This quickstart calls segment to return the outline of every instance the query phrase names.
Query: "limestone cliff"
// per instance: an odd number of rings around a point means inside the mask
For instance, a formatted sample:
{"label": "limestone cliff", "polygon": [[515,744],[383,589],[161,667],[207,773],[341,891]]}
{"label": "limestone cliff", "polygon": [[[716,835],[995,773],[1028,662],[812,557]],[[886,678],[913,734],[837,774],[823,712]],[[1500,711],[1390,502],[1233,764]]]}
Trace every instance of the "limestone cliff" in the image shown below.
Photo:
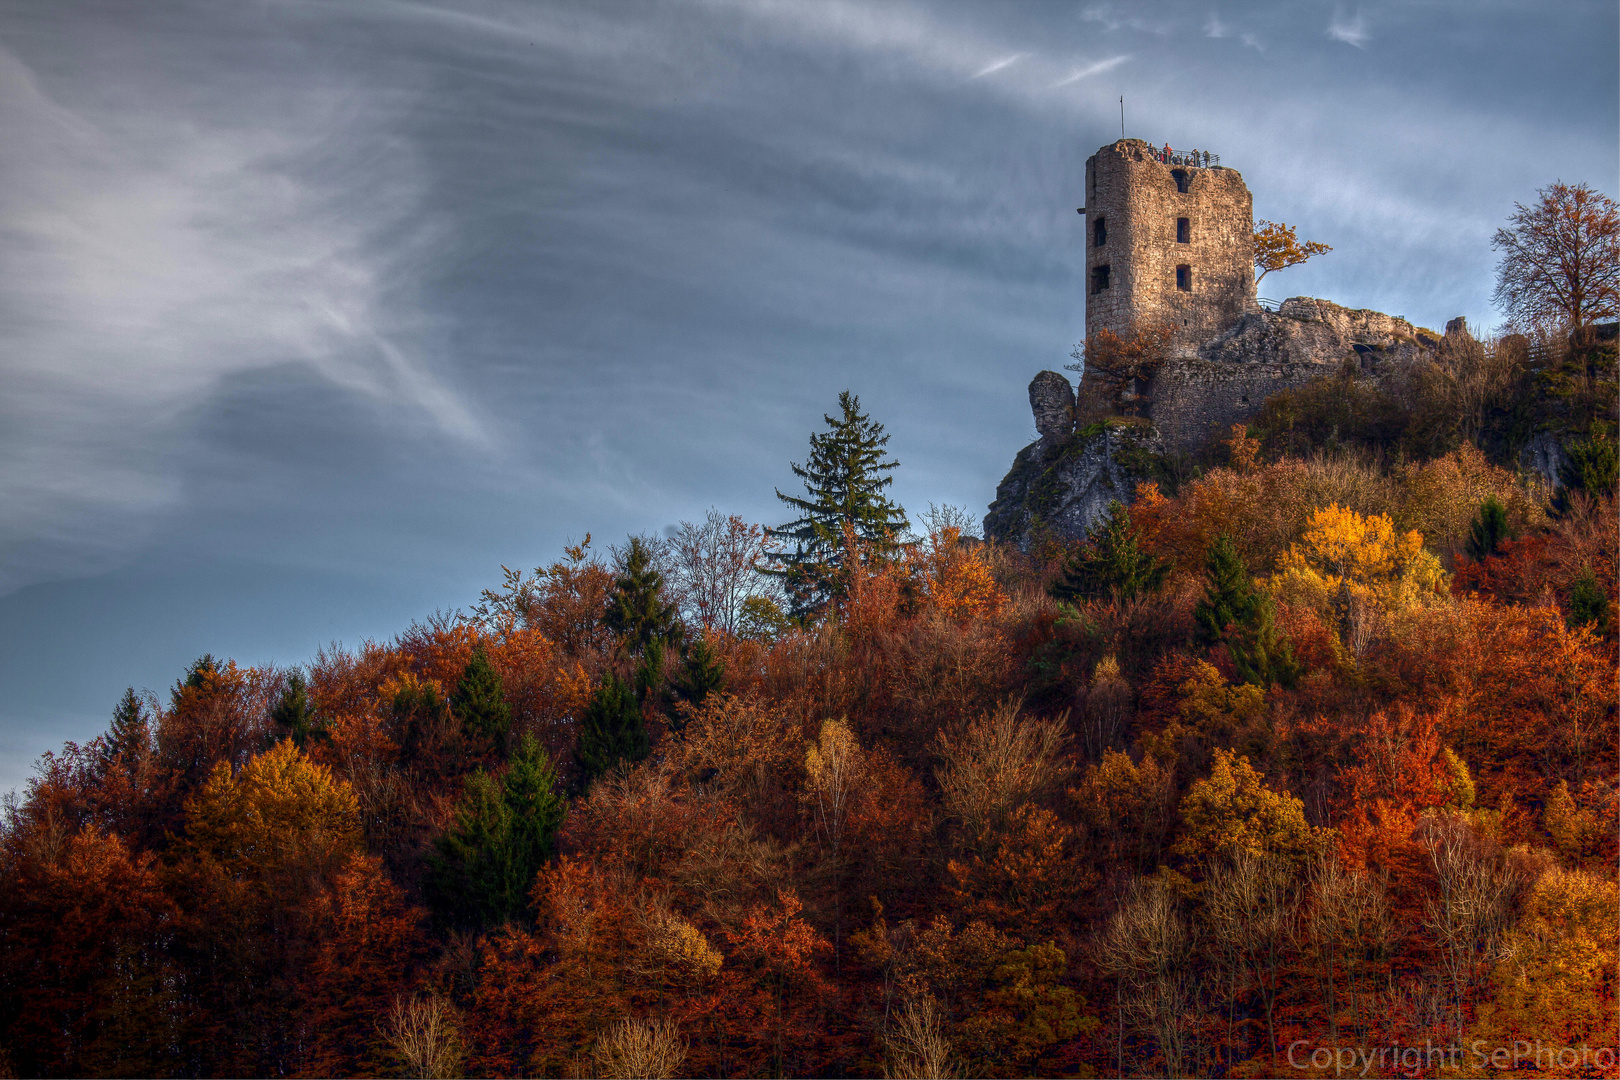
{"label": "limestone cliff", "polygon": [[1020,451],[998,489],[984,521],[985,538],[1027,547],[1033,538],[1045,531],[1063,540],[1083,537],[1105,514],[1110,500],[1129,502],[1138,477],[1147,473],[1144,464],[1163,449],[1153,429],[1140,422],[1102,421],[1077,430],[1074,419],[1075,392],[1066,378],[1057,372],[1043,371],[1030,383],[1029,396],[1040,438]]}

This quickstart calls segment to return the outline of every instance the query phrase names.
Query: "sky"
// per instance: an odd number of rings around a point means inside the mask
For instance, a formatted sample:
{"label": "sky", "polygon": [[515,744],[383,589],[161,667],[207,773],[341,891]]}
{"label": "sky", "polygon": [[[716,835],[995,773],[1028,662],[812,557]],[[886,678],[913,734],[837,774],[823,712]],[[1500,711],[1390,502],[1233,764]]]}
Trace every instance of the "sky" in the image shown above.
{"label": "sky", "polygon": [[0,712],[0,793],[22,785],[39,753],[103,732],[124,686],[163,694],[203,652],[255,665],[307,663],[322,646],[388,639],[416,620],[467,606],[508,567],[534,567],[590,534],[595,548],[719,509],[771,525],[785,519],[774,495],[845,388],[892,434],[896,497],[914,513],[935,502],[983,513],[1017,449],[1035,437],[1025,387],[1038,370],[1062,368],[1083,331],[1081,180],[1090,153],[1126,135],[1213,151],[1246,178],[1258,217],[1286,221],[1333,252],[1266,280],[1267,296],[1312,295],[1441,327],[1453,315],[1490,328],[1494,230],[1539,188],[1560,179],[1616,194],[1620,16],[1613,1],[1324,3],[606,3],[10,0],[0,7]]}

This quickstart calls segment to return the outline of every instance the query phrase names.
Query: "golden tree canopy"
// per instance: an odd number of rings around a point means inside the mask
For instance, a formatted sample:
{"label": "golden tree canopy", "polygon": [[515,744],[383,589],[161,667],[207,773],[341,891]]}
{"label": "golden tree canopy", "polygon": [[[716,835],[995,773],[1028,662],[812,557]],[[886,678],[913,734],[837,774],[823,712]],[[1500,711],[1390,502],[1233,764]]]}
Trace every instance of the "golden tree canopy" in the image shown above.
{"label": "golden tree canopy", "polygon": [[1273,222],[1262,219],[1256,223],[1254,234],[1255,262],[1259,273],[1256,279],[1257,285],[1268,273],[1304,263],[1315,256],[1332,250],[1331,246],[1318,242],[1298,242],[1294,227],[1283,223]]}

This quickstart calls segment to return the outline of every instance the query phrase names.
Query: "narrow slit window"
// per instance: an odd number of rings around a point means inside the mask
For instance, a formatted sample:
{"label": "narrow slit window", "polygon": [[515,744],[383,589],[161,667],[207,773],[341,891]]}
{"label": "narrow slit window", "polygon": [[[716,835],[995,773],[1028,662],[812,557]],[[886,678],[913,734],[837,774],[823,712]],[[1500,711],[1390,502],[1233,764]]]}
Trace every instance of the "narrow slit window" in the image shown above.
{"label": "narrow slit window", "polygon": [[1099,216],[1094,223],[1094,246],[1100,248],[1106,245],[1107,234],[1105,218]]}
{"label": "narrow slit window", "polygon": [[1176,242],[1180,244],[1186,244],[1190,243],[1190,219],[1185,217],[1177,218],[1176,233]]}
{"label": "narrow slit window", "polygon": [[1176,268],[1176,285],[1178,290],[1191,292],[1192,287],[1192,278],[1190,265],[1178,265]]}
{"label": "narrow slit window", "polygon": [[1179,193],[1187,193],[1189,190],[1189,174],[1186,170],[1178,169],[1172,172]]}
{"label": "narrow slit window", "polygon": [[1099,293],[1108,289],[1110,285],[1110,268],[1107,264],[1092,268],[1092,293]]}

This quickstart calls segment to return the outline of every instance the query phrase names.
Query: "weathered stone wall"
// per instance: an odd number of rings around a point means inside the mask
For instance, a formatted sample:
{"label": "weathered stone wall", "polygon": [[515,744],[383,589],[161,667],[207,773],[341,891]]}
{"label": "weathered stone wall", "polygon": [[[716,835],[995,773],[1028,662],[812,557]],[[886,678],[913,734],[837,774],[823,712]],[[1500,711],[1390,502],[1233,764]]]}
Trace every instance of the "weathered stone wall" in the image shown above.
{"label": "weathered stone wall", "polygon": [[1171,451],[1191,453],[1228,434],[1232,424],[1251,420],[1269,396],[1295,388],[1351,362],[1368,375],[1389,374],[1439,346],[1440,339],[1400,318],[1364,309],[1348,309],[1324,300],[1301,297],[1287,299],[1276,312],[1256,311],[1242,316],[1199,348],[1197,357],[1172,359],[1157,371],[1149,388],[1147,414]]}
{"label": "weathered stone wall", "polygon": [[[1125,336],[1143,324],[1160,323],[1172,328],[1171,354],[1187,357],[1242,314],[1255,310],[1252,199],[1238,172],[1224,167],[1196,168],[1165,165],[1154,158],[1147,142],[1122,139],[1089,157],[1086,168],[1087,337],[1104,328]],[[1188,267],[1188,289],[1178,288],[1178,267]],[[1108,267],[1108,288],[1099,290],[1097,270]],[[1185,243],[1178,238],[1178,220],[1188,221]],[[1186,174],[1188,191],[1178,191],[1177,172]],[[1099,220],[1106,235],[1097,244]]]}

